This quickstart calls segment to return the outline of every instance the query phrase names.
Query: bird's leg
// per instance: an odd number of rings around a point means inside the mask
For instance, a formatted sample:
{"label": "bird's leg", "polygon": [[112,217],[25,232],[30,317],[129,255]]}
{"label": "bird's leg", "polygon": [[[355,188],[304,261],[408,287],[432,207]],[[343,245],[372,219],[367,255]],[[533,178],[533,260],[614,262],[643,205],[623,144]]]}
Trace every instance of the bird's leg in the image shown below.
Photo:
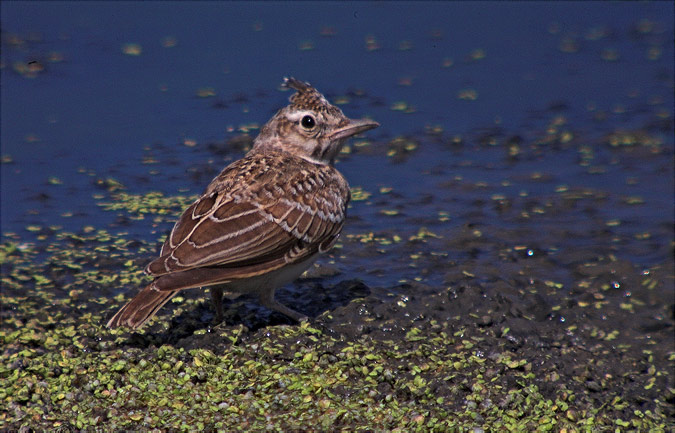
{"label": "bird's leg", "polygon": [[308,319],[307,316],[292,309],[280,303],[274,299],[274,289],[262,291],[259,295],[259,300],[262,305],[270,309],[281,313],[293,319],[298,322]]}
{"label": "bird's leg", "polygon": [[219,323],[223,321],[223,308],[222,303],[223,295],[223,291],[222,287],[218,286],[211,286],[210,289],[211,297],[215,313],[215,322]]}

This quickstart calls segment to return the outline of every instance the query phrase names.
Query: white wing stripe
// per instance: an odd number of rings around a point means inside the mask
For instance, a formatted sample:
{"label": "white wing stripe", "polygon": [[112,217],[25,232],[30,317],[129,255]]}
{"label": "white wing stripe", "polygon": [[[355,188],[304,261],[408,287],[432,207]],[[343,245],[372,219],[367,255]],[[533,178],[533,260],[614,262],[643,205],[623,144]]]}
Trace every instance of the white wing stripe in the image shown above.
{"label": "white wing stripe", "polygon": [[[249,245],[253,243],[258,241],[269,234],[269,231],[265,231],[247,241],[234,245],[229,248],[225,249],[219,249],[216,253],[208,255],[204,257],[197,261],[190,263],[190,267],[197,267],[203,263],[209,262],[213,262],[218,257],[227,257],[229,253],[236,250]],[[185,264],[181,263],[179,259],[175,257],[172,252],[172,255],[171,255],[179,266],[185,266]],[[189,244],[194,247],[197,248],[192,241],[188,241]]]}
{"label": "white wing stripe", "polygon": [[[333,213],[331,212],[327,214],[319,209],[315,209],[311,207],[298,202],[282,198],[280,202],[293,207],[301,211],[302,212],[313,216],[318,215],[321,219],[330,221],[336,223],[342,221],[343,217],[342,215]],[[326,202],[327,205],[331,203]]]}
{"label": "white wing stripe", "polygon": [[229,216],[225,218],[220,219],[214,216],[216,215],[213,214],[209,215],[208,218],[217,223],[221,223],[229,221],[257,212],[259,210],[254,208],[247,211],[241,212],[237,214]]}
{"label": "white wing stripe", "polygon": [[231,232],[217,238],[211,240],[203,244],[199,245],[195,243],[188,238],[188,242],[196,249],[199,249],[211,246],[211,245],[219,243],[226,240],[238,237],[255,229],[267,223],[266,219],[261,219],[256,222],[234,232]]}

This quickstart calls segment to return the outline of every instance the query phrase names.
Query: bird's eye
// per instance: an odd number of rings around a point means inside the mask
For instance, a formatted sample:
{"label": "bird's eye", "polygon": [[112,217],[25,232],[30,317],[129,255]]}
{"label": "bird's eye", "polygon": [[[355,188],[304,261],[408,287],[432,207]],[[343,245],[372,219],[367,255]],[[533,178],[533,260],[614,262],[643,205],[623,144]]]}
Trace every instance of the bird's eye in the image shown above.
{"label": "bird's eye", "polygon": [[303,128],[310,130],[315,127],[316,123],[314,118],[313,117],[309,115],[305,115],[301,120],[301,124]]}

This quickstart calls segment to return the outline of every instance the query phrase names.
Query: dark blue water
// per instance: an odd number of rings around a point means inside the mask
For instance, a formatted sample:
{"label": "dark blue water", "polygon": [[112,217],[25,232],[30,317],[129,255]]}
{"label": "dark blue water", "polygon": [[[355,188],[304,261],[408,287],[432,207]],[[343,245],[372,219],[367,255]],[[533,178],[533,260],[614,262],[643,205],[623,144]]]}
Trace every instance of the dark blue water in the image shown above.
{"label": "dark blue water", "polygon": [[[483,194],[503,193],[516,196],[524,189],[535,195],[553,194],[558,185],[593,187],[623,195],[640,194],[648,204],[638,208],[611,207],[607,214],[639,221],[647,228],[672,221],[672,129],[650,133],[661,141],[666,155],[629,168],[630,158],[612,163],[612,151],[599,145],[607,134],[617,129],[641,128],[661,111],[673,117],[673,2],[498,2],[295,3],[167,2],[95,3],[85,2],[2,2],[1,143],[4,162],[1,167],[2,231],[27,235],[26,225],[58,225],[74,231],[86,224],[105,226],[114,217],[97,207],[95,180],[113,177],[124,184],[130,192],[199,193],[209,180],[189,180],[185,168],[203,162],[219,168],[228,162],[205,150],[206,143],[231,138],[241,125],[264,123],[286,101],[288,94],[276,90],[286,74],[309,81],[330,98],[350,97],[342,109],[351,117],[370,116],[383,125],[367,136],[382,145],[397,135],[424,137],[425,128],[439,127],[446,142],[457,134],[467,144],[456,153],[423,138],[417,151],[403,163],[394,163],[383,155],[349,157],[339,165],[351,183],[374,193],[384,185],[398,192],[401,207],[428,193],[434,197],[430,204],[407,207],[406,216],[413,218],[448,211],[462,225],[462,207]],[[558,106],[570,129],[592,146],[610,173],[596,177],[579,168],[577,150],[536,156],[511,165],[502,148],[479,145],[480,130],[498,129],[500,140],[519,134],[526,144],[540,137],[554,115]],[[382,219],[378,207],[354,205],[352,231],[389,227],[391,220]],[[486,192],[463,193],[438,186],[460,174],[466,182],[484,181],[493,186]],[[46,69],[30,77],[18,71],[19,65],[36,61]],[[172,165],[147,166],[140,161],[152,152],[162,161],[169,154]],[[554,179],[548,183],[520,181],[534,171],[544,171]],[[123,54],[123,45],[133,43],[142,46],[140,55]],[[637,176],[644,180],[637,189],[626,186],[626,177]],[[141,223],[128,230],[140,236],[150,230]],[[199,98],[197,91],[212,87],[214,97]],[[402,231],[417,229],[398,219]],[[194,149],[183,145],[185,138],[196,141]],[[175,46],[165,47],[166,37],[175,40]],[[493,224],[513,225],[495,217]],[[606,113],[602,121],[594,118],[597,113]],[[651,183],[649,173],[662,181]],[[512,186],[499,186],[508,179]]]}

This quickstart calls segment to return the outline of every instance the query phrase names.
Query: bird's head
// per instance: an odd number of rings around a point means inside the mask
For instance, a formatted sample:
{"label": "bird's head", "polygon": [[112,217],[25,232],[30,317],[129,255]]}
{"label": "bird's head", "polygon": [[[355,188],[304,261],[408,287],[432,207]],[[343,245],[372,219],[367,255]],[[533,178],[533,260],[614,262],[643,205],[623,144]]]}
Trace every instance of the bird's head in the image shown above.
{"label": "bird's head", "polygon": [[309,84],[293,78],[285,78],[282,86],[296,90],[289,100],[290,104],[277,112],[274,117],[263,126],[260,133],[254,142],[252,151],[278,150],[291,153],[310,161],[322,164],[333,164],[335,158],[348,138],[359,133],[378,127],[378,123],[369,119],[348,119],[339,108],[329,103],[324,96]]}

